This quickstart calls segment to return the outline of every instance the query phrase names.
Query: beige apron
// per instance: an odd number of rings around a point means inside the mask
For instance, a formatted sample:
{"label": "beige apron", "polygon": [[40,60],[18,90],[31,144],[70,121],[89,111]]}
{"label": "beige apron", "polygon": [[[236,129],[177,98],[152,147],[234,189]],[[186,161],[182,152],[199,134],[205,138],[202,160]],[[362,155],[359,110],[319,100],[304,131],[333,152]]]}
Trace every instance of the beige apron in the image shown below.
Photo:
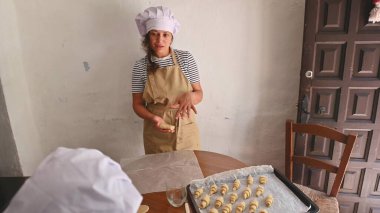
{"label": "beige apron", "polygon": [[163,118],[164,121],[169,124],[175,126],[175,133],[163,133],[155,128],[153,122],[144,119],[144,143],[145,153],[148,154],[166,152],[178,150],[190,150],[199,149],[199,131],[196,122],[195,113],[191,110],[189,119],[186,115],[183,119],[176,119],[175,116],[178,109],[171,109],[170,106],[175,102],[177,97],[184,93],[193,91],[192,86],[181,70],[176,59],[174,52],[171,49],[171,54],[174,64],[173,66],[169,66],[162,68],[158,68],[154,73],[149,72],[143,95],[143,99],[147,104],[147,109],[151,112]]}

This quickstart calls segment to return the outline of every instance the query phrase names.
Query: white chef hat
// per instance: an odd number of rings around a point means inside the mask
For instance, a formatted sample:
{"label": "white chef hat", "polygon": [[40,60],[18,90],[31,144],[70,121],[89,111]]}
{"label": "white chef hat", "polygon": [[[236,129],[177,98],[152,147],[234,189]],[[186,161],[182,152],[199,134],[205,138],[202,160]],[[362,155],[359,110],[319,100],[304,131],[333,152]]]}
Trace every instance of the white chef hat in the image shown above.
{"label": "white chef hat", "polygon": [[159,30],[168,31],[172,33],[173,35],[177,33],[179,30],[180,25],[179,22],[175,19],[174,15],[169,8],[161,6],[156,6],[158,7],[150,7],[145,10],[141,13],[136,16],[135,20],[139,31],[141,35],[141,36],[145,36],[150,30]]}
{"label": "white chef hat", "polygon": [[44,159],[35,172],[24,184],[12,200],[5,213],[25,213],[29,212],[38,213],[72,213],[76,212],[107,213],[136,213],[143,198],[134,186],[129,178],[121,169],[120,165],[97,150],[80,148],[81,149],[70,149],[60,147]]}

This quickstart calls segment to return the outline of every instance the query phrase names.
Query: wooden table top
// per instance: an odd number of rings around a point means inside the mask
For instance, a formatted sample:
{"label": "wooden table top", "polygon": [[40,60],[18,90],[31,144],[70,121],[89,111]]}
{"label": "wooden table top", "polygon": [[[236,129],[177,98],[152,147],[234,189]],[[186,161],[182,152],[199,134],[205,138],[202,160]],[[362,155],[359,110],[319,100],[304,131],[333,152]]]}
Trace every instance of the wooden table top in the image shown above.
{"label": "wooden table top", "polygon": [[[194,152],[196,156],[200,166],[202,172],[205,178],[206,177],[220,172],[247,167],[247,165],[240,161],[231,157],[213,152],[195,150]],[[181,213],[185,212],[184,206],[177,208],[170,206],[166,198],[165,192],[157,192],[153,193],[148,193],[143,195],[143,199],[142,204],[149,206],[149,213]]]}

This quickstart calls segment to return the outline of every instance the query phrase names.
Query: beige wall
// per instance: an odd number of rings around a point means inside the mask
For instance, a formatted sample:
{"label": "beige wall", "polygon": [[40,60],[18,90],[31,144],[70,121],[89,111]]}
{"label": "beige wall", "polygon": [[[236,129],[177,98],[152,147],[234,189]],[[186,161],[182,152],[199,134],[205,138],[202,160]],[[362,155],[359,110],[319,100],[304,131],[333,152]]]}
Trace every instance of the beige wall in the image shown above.
{"label": "beige wall", "polygon": [[34,82],[30,82],[26,73],[33,69],[32,67],[26,67],[24,63],[22,45],[19,29],[17,11],[13,4],[12,0],[4,0],[0,2],[0,76],[2,83],[3,89],[11,126],[19,155],[21,165],[25,174],[29,175],[34,169],[45,155],[42,148],[43,145],[37,128],[36,121],[39,117],[35,118],[32,108],[36,103],[37,100],[34,100],[28,84]]}
{"label": "beige wall", "polygon": [[[142,135],[142,120],[135,115],[131,107],[131,66],[144,55],[140,47],[140,38],[133,19],[138,13],[149,6],[165,5],[171,8],[182,25],[174,43],[174,48],[189,50],[197,60],[204,90],[204,100],[198,107],[201,131],[202,149],[231,155],[249,164],[272,164],[281,169],[283,165],[284,122],[286,118],[295,118],[299,79],[303,26],[304,0],[196,0],[190,1],[164,0],[84,0],[80,1],[38,0],[27,1],[17,0],[2,0],[0,12],[1,16],[0,33],[8,38],[0,41],[1,49],[0,72],[12,126],[24,173],[30,174],[41,159],[58,146],[97,148],[117,160],[143,154]],[[89,70],[83,64],[88,62]]]}

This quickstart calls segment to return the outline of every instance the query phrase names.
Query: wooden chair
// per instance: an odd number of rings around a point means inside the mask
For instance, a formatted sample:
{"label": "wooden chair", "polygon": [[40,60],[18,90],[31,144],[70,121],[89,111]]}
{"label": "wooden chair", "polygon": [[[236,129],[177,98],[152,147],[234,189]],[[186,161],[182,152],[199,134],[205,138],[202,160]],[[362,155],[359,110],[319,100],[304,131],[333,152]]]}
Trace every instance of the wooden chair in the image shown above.
{"label": "wooden chair", "polygon": [[[295,123],[291,120],[286,120],[286,136],[285,173],[289,180],[293,181],[293,164],[303,164],[309,167],[326,170],[326,172],[335,173],[336,175],[329,195],[323,192],[318,191],[305,186],[296,184],[299,188],[315,202],[319,207],[321,212],[339,212],[338,202],[336,198],[338,192],[341,185],[356,138],[354,135],[347,135],[329,127],[313,124],[299,124]],[[339,142],[345,144],[344,150],[340,160],[340,163],[336,166],[318,159],[306,156],[298,156],[294,154],[294,133],[305,133],[311,135],[319,136],[333,140],[334,142]]]}

